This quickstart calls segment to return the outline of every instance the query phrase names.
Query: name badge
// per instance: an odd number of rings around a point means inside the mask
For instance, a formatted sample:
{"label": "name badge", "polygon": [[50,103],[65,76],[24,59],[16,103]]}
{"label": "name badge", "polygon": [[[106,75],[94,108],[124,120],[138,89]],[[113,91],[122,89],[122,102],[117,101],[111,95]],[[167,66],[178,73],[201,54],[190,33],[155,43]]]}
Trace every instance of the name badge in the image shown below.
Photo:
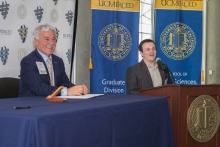
{"label": "name badge", "polygon": [[45,67],[43,63],[44,62],[36,62],[37,67],[39,72],[39,74],[47,74],[46,68]]}

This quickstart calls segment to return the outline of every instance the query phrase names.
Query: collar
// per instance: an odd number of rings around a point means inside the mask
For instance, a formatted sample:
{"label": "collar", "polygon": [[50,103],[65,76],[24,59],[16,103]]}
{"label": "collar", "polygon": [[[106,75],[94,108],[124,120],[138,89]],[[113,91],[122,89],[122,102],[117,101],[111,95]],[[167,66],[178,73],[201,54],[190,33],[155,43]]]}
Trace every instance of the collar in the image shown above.
{"label": "collar", "polygon": [[[41,51],[37,49],[38,53],[40,54],[43,59],[46,64],[47,62],[48,56],[47,56],[41,52]],[[49,58],[51,59],[52,62],[52,56],[50,54]]]}
{"label": "collar", "polygon": [[147,64],[144,62],[148,68],[157,68],[158,66],[157,62],[155,60],[155,67],[152,67]]}

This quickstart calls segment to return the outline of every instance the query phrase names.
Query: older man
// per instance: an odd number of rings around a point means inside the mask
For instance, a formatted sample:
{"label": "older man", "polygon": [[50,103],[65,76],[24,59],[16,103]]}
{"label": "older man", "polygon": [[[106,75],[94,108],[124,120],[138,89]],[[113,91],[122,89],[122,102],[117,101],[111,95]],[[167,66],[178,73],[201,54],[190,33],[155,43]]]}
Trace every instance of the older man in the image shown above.
{"label": "older man", "polygon": [[20,76],[20,85],[19,96],[46,96],[51,94],[60,86],[64,86],[60,94],[64,96],[88,94],[88,88],[84,85],[75,85],[70,82],[65,72],[64,64],[62,59],[52,53],[56,47],[56,40],[55,29],[51,26],[46,24],[40,26],[36,28],[33,34],[34,39],[34,43],[36,47],[36,49],[28,55],[22,59],[21,64],[20,62],[21,67]]}

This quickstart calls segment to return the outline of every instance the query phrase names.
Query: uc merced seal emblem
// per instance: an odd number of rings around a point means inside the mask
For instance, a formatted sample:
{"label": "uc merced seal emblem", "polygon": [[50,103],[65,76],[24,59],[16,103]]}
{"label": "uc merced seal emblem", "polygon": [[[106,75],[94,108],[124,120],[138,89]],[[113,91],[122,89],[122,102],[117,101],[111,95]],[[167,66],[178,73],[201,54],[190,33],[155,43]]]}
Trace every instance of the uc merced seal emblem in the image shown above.
{"label": "uc merced seal emblem", "polygon": [[113,23],[115,24],[110,24],[103,28],[99,35],[98,41],[98,45],[101,52],[107,59],[115,61],[121,60],[127,56],[131,49],[132,41],[131,35],[128,29],[122,25],[121,24]]}
{"label": "uc merced seal emblem", "polygon": [[176,60],[182,60],[190,56],[194,50],[196,45],[196,38],[194,33],[190,27],[185,24],[180,22],[176,22],[169,25],[165,28],[161,34],[160,39],[160,45],[161,49],[166,56],[171,59]]}
{"label": "uc merced seal emblem", "polygon": [[27,15],[27,7],[26,9],[25,5],[20,5],[17,10],[18,17],[21,19],[25,19]]}
{"label": "uc merced seal emblem", "polygon": [[218,104],[214,98],[208,95],[202,95],[198,97],[191,103],[191,104],[188,110],[187,115],[187,121],[188,129],[190,134],[193,139],[199,142],[206,142],[210,140],[216,133],[218,129],[219,125],[219,112],[219,108]]}
{"label": "uc merced seal emblem", "polygon": [[27,54],[27,51],[23,48],[21,48],[21,50],[20,48],[17,54],[17,55],[19,62],[23,59],[23,56],[24,58]]}
{"label": "uc merced seal emblem", "polygon": [[51,19],[54,23],[58,21],[59,17],[59,14],[57,10],[55,9],[53,9],[50,14],[50,17]]}

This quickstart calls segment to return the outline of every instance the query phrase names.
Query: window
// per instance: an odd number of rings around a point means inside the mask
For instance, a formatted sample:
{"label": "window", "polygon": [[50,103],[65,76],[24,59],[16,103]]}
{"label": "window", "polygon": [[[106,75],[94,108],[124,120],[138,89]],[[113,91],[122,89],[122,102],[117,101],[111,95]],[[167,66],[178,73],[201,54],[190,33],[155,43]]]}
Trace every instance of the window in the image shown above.
{"label": "window", "polygon": [[[153,39],[152,32],[153,34],[152,29],[153,31],[152,24],[152,17],[153,19],[152,15],[153,13],[152,8],[153,0],[140,0],[140,15],[139,32],[139,42],[144,39],[150,38]],[[139,54],[139,60],[143,59],[142,58]]]}

